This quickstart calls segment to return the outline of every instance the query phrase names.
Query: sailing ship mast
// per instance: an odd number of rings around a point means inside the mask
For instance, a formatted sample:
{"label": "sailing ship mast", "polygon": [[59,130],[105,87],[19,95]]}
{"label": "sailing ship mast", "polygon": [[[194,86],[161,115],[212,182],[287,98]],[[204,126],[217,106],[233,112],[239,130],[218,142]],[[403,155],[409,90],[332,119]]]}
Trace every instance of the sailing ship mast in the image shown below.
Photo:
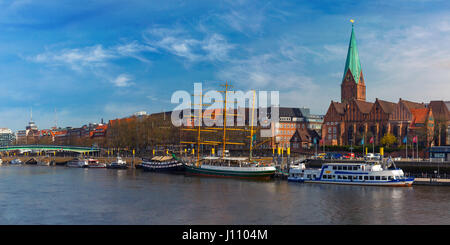
{"label": "sailing ship mast", "polygon": [[[231,144],[236,145],[245,145],[245,143],[237,142],[231,142],[227,140],[227,130],[236,131],[251,131],[250,142],[250,160],[252,156],[253,134],[254,133],[253,126],[254,113],[255,97],[255,91],[253,90],[252,114],[251,125],[251,129],[227,128],[227,116],[233,115],[234,116],[240,116],[240,115],[232,113],[227,112],[228,94],[229,90],[227,89],[232,86],[226,81],[224,85],[220,85],[225,87],[225,91],[217,91],[224,93],[223,110],[223,114],[215,113],[215,116],[221,115],[223,119],[223,128],[217,127],[207,127],[203,129],[201,128],[203,125],[202,121],[203,117],[203,111],[202,107],[207,104],[202,103],[203,99],[203,94],[193,95],[200,97],[200,104],[191,104],[194,105],[201,106],[198,112],[199,116],[191,115],[191,117],[197,119],[196,122],[197,122],[196,129],[192,128],[185,128],[181,130],[188,131],[195,131],[197,134],[197,142],[180,141],[181,144],[197,144],[196,165],[198,168],[201,162],[200,161],[200,145],[214,145],[214,146],[222,144],[222,159],[226,158],[225,157],[226,146]],[[223,137],[222,142],[209,140],[202,140],[202,132],[218,132],[218,130],[223,130]]]}

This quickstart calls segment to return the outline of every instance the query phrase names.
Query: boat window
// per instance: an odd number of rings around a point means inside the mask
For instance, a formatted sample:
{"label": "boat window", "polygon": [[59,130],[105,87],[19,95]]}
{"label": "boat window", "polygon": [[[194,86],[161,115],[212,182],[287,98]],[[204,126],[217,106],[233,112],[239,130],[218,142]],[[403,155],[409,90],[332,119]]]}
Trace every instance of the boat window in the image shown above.
{"label": "boat window", "polygon": [[313,178],[316,178],[316,175],[313,175]]}
{"label": "boat window", "polygon": [[368,176],[364,176],[364,180],[368,180]]}
{"label": "boat window", "polygon": [[353,170],[358,170],[358,166],[353,166]]}
{"label": "boat window", "polygon": [[369,176],[370,181],[371,180],[374,180],[374,176]]}
{"label": "boat window", "polygon": [[382,176],[382,180],[387,180],[387,177],[386,176]]}
{"label": "boat window", "polygon": [[359,176],[359,180],[362,180],[363,178],[363,176]]}
{"label": "boat window", "polygon": [[380,176],[376,176],[375,178],[376,180],[380,180],[382,178]]}
{"label": "boat window", "polygon": [[343,170],[347,170],[347,166],[343,166]]}
{"label": "boat window", "polygon": [[338,168],[335,166],[333,166],[333,170],[336,170]]}
{"label": "boat window", "polygon": [[394,178],[392,176],[388,176],[388,180],[392,180]]}
{"label": "boat window", "polygon": [[336,176],[339,178],[337,179],[342,179],[342,176],[340,175]]}
{"label": "boat window", "polygon": [[343,179],[348,179],[348,177],[347,176],[343,176]]}
{"label": "boat window", "polygon": [[311,178],[311,175],[309,174],[308,173],[307,178]]}
{"label": "boat window", "polygon": [[338,170],[342,170],[342,166],[338,166]]}
{"label": "boat window", "polygon": [[336,179],[336,175],[332,175],[332,179]]}

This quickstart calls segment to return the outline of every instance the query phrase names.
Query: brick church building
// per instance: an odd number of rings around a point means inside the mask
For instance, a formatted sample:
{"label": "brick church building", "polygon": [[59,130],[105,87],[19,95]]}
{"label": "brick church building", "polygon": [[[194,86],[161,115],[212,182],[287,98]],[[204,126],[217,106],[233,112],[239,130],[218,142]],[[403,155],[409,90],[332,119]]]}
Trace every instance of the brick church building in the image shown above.
{"label": "brick church building", "polygon": [[375,144],[379,144],[382,137],[389,133],[395,136],[398,144],[402,144],[406,135],[409,143],[415,135],[418,137],[419,144],[430,145],[433,139],[434,123],[432,108],[423,103],[419,103],[406,100],[400,98],[397,103],[382,100],[377,98],[374,102],[370,102],[366,101],[366,86],[359,58],[353,24],[352,29],[341,87],[341,102],[331,101],[330,105],[324,118],[324,122],[322,128],[322,144],[331,145],[360,145],[364,138],[365,144],[369,144],[370,139],[373,138]]}

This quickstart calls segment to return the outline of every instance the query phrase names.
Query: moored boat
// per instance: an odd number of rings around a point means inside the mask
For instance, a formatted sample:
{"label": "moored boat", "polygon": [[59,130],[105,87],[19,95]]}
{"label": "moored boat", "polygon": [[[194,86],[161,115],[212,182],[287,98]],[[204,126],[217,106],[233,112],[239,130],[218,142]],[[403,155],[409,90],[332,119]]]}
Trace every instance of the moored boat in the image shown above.
{"label": "moored boat", "polygon": [[404,176],[404,171],[396,167],[392,168],[384,168],[378,163],[327,163],[322,165],[322,167],[317,169],[308,169],[303,166],[301,167],[292,167],[289,174],[288,181],[310,183],[336,184],[355,185],[389,186],[410,186],[414,183],[414,178]]}
{"label": "moored boat", "polygon": [[124,161],[121,157],[117,157],[116,161],[112,162],[112,163],[107,165],[106,168],[111,169],[127,169],[128,167],[126,161]]}
{"label": "moored boat", "polygon": [[37,163],[36,159],[32,158],[31,158],[25,162],[25,164],[32,165],[36,165]]}
{"label": "moored boat", "polygon": [[78,158],[74,158],[76,159],[73,159],[67,162],[66,166],[68,167],[77,168],[84,168],[88,167],[88,163],[86,159]]}
{"label": "moored boat", "polygon": [[9,164],[15,165],[22,164],[22,161],[21,160],[17,158],[18,159],[14,159],[9,162]]}
{"label": "moored boat", "polygon": [[201,165],[197,166],[194,164],[186,164],[185,169],[187,174],[195,175],[216,177],[233,178],[261,179],[269,179],[274,176],[276,170],[275,166],[266,166],[259,162],[253,161],[249,161],[248,158],[242,157],[207,157],[203,159],[203,160]]}
{"label": "moored boat", "polygon": [[51,160],[49,158],[46,157],[38,159],[36,164],[39,166],[50,166],[51,162]]}
{"label": "moored boat", "polygon": [[171,156],[156,156],[151,159],[143,159],[143,161],[140,165],[140,166],[144,171],[165,172],[172,172],[174,173],[179,172],[183,172],[185,168],[183,163],[173,155]]}
{"label": "moored boat", "polygon": [[91,168],[106,168],[106,164],[104,163],[100,163],[99,160],[90,158],[89,160],[88,158],[88,167]]}

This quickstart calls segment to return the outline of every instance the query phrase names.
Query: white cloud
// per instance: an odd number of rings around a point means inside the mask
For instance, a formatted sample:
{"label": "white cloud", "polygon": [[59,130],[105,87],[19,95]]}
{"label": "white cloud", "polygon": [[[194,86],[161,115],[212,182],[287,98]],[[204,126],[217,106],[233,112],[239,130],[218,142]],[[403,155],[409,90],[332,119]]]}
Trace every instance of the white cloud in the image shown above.
{"label": "white cloud", "polygon": [[65,49],[54,51],[49,51],[33,56],[27,57],[27,60],[39,63],[43,63],[54,66],[63,65],[69,66],[72,70],[83,71],[83,68],[93,68],[105,66],[108,66],[112,60],[130,57],[134,58],[143,62],[150,62],[140,54],[144,52],[155,52],[155,49],[146,45],[141,44],[134,40],[133,42],[122,44],[107,48],[104,48],[101,44],[81,48]]}
{"label": "white cloud", "polygon": [[271,91],[280,91],[280,104],[286,106],[303,106],[309,104],[308,100],[315,100],[320,93],[319,87],[310,76],[306,75],[305,71],[305,60],[308,56],[304,54],[309,53],[311,50],[298,46],[294,46],[284,40],[280,42],[280,46],[278,50],[270,50],[260,54],[251,54],[242,59],[236,59],[232,61],[216,74],[219,80],[228,80],[237,85],[236,87],[247,89],[253,89]]}
{"label": "white cloud", "polygon": [[85,67],[93,67],[106,66],[107,61],[117,57],[117,55],[109,50],[104,49],[102,45],[97,45],[89,47],[70,49],[64,49],[60,51],[49,51],[28,58],[28,60],[33,61],[39,63],[45,63],[51,65],[65,65],[69,66],[73,70],[81,71]]}
{"label": "white cloud", "polygon": [[228,56],[229,51],[235,46],[228,43],[224,36],[217,33],[199,33],[200,38],[195,38],[178,28],[171,29],[165,28],[155,28],[147,30],[144,34],[144,37],[146,44],[158,50],[164,51],[183,58],[191,62],[212,61],[224,61]]}
{"label": "white cloud", "polygon": [[[384,32],[378,34],[378,38],[369,40],[362,44],[363,50],[360,49],[360,57],[364,57],[364,63],[367,64],[363,67],[366,82],[368,97],[373,99],[376,97],[396,101],[400,98],[414,100],[420,102],[427,102],[440,99],[449,100],[450,82],[450,29],[448,29],[450,20],[446,19],[440,21],[438,25],[428,22],[412,25],[407,28],[401,29],[399,28]],[[381,93],[379,88],[383,88]]]}
{"label": "white cloud", "polygon": [[132,84],[131,80],[132,80],[130,76],[126,74],[121,74],[115,78],[112,82],[115,86],[120,87],[127,87],[131,85]]}

